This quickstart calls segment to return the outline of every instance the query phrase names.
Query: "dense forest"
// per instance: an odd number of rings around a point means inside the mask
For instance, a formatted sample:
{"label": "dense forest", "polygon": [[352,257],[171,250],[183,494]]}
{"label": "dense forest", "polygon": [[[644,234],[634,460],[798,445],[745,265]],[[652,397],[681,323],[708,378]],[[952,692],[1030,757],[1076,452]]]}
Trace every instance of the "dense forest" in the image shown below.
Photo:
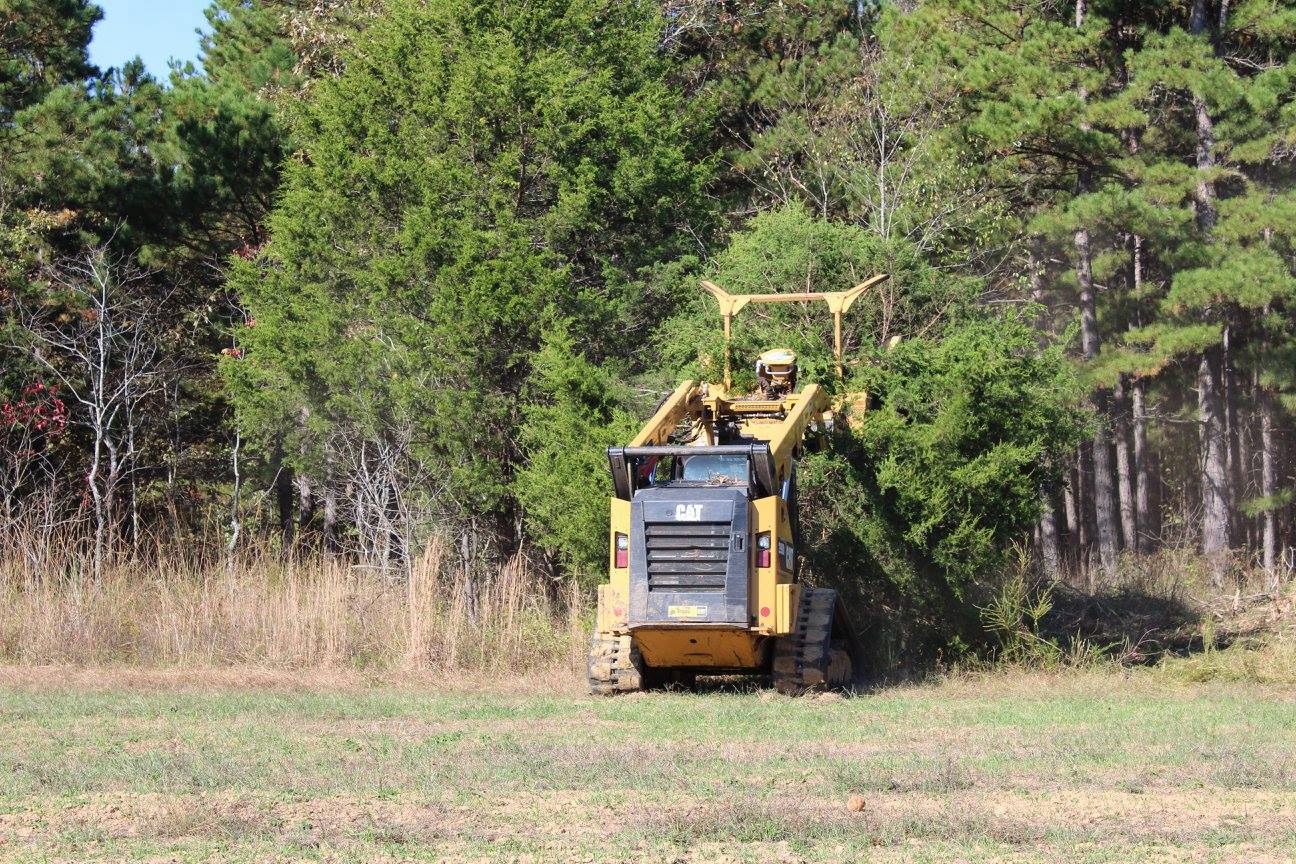
{"label": "dense forest", "polygon": [[400,570],[434,535],[465,562],[526,556],[541,579],[592,584],[606,564],[606,445],[624,441],[680,376],[715,376],[722,351],[715,305],[697,286],[703,277],[736,291],[842,290],[880,271],[892,277],[847,316],[845,381],[832,374],[830,321],[810,307],[748,315],[733,336],[737,364],[776,343],[797,348],[806,372],[836,390],[871,394],[838,454],[806,460],[807,516],[819,537],[817,572],[844,561],[899,582],[937,571],[952,594],[1026,542],[1042,572],[1096,585],[1162,548],[1194,549],[1218,586],[1241,568],[1262,568],[1274,581],[1293,569],[1296,382],[1296,3],[1279,0],[804,0],[794,3],[725,0],[477,2],[473,0],[218,0],[208,9],[199,65],[179,64],[161,81],[136,62],[98,70],[86,54],[99,9],[88,0],[0,0],[0,530],[77,544],[89,565],[176,545],[228,551],[265,541]]}

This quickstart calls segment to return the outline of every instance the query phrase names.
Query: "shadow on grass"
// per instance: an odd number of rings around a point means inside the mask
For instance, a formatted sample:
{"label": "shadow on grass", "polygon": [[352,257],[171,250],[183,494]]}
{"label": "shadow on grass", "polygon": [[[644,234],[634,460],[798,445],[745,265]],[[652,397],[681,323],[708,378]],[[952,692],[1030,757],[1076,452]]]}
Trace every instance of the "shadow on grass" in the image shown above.
{"label": "shadow on grass", "polygon": [[698,675],[695,686],[695,691],[699,693],[732,694],[750,694],[759,692],[772,687],[767,675],[724,675],[710,676]]}
{"label": "shadow on grass", "polygon": [[[1051,610],[1032,628],[1035,635],[1059,647],[1061,653],[1051,657],[1050,667],[1151,666],[1170,661],[1208,661],[1231,648],[1248,654],[1267,647],[1283,627],[1296,632],[1290,613],[1277,612],[1272,595],[1258,594],[1245,599],[1219,592],[1206,596],[1172,588],[1124,584],[1087,591],[1062,582],[1048,582]],[[912,661],[867,666],[868,659],[849,687],[833,690],[827,698],[874,695],[894,688],[942,679],[953,669],[988,669],[1000,665],[994,654],[955,657],[951,662],[923,653]],[[769,675],[699,675],[693,687],[671,686],[667,691],[707,694],[753,694],[772,691]],[[984,638],[988,644],[993,638],[987,630]],[[814,699],[823,693],[804,694]]]}
{"label": "shadow on grass", "polygon": [[1210,648],[1226,648],[1244,633],[1224,631],[1210,634],[1211,645],[1204,645],[1203,619],[1200,612],[1182,598],[1143,591],[1139,588],[1119,587],[1091,593],[1059,583],[1052,586],[1052,608],[1039,623],[1039,634],[1064,646],[1078,640],[1103,648],[1112,648],[1125,663],[1153,663],[1169,655],[1181,657]]}

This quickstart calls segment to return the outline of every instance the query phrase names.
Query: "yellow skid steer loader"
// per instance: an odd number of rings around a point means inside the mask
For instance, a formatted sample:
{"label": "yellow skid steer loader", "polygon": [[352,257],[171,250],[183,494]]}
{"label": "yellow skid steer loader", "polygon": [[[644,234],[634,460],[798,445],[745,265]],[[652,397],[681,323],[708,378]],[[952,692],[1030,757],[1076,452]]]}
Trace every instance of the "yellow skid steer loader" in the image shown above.
{"label": "yellow skid steer loader", "polygon": [[690,685],[697,674],[768,674],[779,691],[790,693],[849,684],[855,673],[860,651],[836,591],[805,586],[798,581],[796,463],[808,439],[827,430],[833,421],[832,405],[819,384],[797,382],[796,354],[786,349],[767,350],[756,363],[758,390],[749,394],[732,394],[730,343],[732,317],[749,304],[826,301],[833,315],[837,372],[842,376],[842,316],[863,293],[887,277],[881,274],[847,291],[732,295],[708,281],[702,284],[718,301],[724,322],[726,353],[723,383],[682,382],[629,444],[607,450],[615,493],[610,503],[609,580],[598,588],[597,622],[587,662],[590,691],[607,695],[676,683]]}

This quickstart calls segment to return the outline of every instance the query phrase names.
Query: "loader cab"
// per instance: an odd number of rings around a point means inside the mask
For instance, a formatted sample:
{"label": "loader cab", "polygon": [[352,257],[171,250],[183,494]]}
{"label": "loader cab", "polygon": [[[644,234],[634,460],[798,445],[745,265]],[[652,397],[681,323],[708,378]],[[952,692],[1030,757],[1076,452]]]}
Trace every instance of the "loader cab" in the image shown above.
{"label": "loader cab", "polygon": [[751,472],[749,458],[745,455],[699,453],[692,455],[683,455],[660,457],[650,457],[639,460],[634,474],[639,480],[635,489],[670,486],[750,486]]}
{"label": "loader cab", "polygon": [[752,445],[766,443],[743,433],[737,422],[729,417],[714,422],[711,431],[711,438],[718,444],[732,452],[718,453],[712,448],[698,448],[698,452],[690,453],[687,448],[671,460],[668,482],[673,485],[738,486],[748,488],[752,487],[753,469],[751,452],[746,449]]}
{"label": "loader cab", "polygon": [[738,491],[748,498],[756,498],[780,494],[781,478],[776,478],[774,462],[766,441],[744,440],[740,443],[716,446],[667,445],[654,447],[614,447],[607,449],[614,488],[614,497],[630,501],[646,490],[664,488],[686,489],[725,488]]}

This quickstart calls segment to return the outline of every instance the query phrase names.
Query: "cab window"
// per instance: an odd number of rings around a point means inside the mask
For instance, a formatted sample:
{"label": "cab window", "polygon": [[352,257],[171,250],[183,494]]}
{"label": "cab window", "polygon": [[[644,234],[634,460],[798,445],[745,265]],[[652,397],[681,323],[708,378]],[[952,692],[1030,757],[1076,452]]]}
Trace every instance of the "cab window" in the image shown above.
{"label": "cab window", "polygon": [[681,480],[697,482],[748,483],[748,458],[744,455],[697,455],[688,457],[684,461]]}

